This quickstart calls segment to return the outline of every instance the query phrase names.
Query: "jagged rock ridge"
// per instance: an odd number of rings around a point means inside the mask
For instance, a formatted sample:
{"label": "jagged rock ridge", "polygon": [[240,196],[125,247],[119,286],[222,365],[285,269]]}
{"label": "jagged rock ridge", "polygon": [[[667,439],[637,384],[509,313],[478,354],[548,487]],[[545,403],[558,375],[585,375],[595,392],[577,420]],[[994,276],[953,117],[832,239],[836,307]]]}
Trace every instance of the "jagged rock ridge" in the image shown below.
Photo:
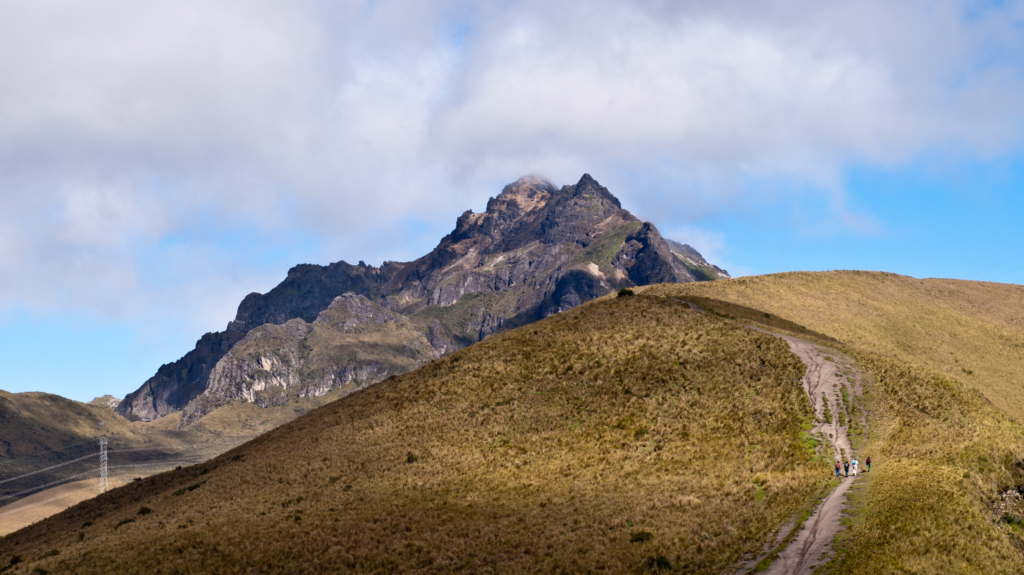
{"label": "jagged rock ridge", "polygon": [[457,218],[455,228],[427,255],[410,263],[386,262],[380,267],[340,262],[325,266],[305,264],[291,268],[285,281],[266,294],[247,295],[224,332],[206,334],[184,358],[165,366],[117,407],[119,413],[133,419],[151,420],[183,408],[182,426],[228,401],[241,400],[267,405],[285,401],[289,396],[316,395],[337,388],[357,389],[413,368],[437,356],[465,347],[494,333],[541,319],[624,287],[666,282],[679,283],[729,276],[707,262],[694,249],[663,239],[653,224],[636,219],[608,190],[586,173],[577,183],[559,188],[537,177],[526,177],[506,186],[479,214],[468,211]]}

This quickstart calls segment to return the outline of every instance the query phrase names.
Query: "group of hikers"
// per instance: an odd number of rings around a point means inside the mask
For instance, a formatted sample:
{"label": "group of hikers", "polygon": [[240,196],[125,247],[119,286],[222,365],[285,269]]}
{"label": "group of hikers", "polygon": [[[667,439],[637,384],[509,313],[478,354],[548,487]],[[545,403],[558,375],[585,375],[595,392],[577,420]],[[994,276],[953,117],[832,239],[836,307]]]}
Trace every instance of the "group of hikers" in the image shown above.
{"label": "group of hikers", "polygon": [[[852,460],[852,466],[850,461],[843,460],[842,464],[837,460],[835,464],[835,471],[836,477],[841,477],[841,469],[845,471],[845,476],[850,477],[851,467],[854,476],[857,476],[859,464],[857,457]],[[866,466],[866,471],[870,472],[871,464],[871,458],[867,457],[865,462]]]}

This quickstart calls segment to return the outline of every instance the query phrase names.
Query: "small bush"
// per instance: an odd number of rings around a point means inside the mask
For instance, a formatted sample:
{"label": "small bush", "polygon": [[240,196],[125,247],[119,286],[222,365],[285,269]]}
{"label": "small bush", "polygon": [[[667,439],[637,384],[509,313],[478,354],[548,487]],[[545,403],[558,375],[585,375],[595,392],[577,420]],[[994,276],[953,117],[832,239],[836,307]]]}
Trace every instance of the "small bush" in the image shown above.
{"label": "small bush", "polygon": [[631,289],[627,288],[622,288],[617,292],[617,297],[621,297],[632,296],[634,295],[634,293]]}
{"label": "small bush", "polygon": [[631,534],[630,541],[635,543],[639,542],[641,543],[649,541],[653,538],[653,534],[647,531],[639,531]]}
{"label": "small bush", "polygon": [[205,482],[205,481],[190,485],[184,488],[177,490],[172,494],[176,496],[180,496],[186,493],[186,492],[190,492],[195,490],[202,486]]}
{"label": "small bush", "polygon": [[123,520],[116,524],[114,528],[115,530],[124,525],[130,523],[134,522],[136,520],[133,518],[129,518]]}
{"label": "small bush", "polygon": [[647,571],[654,572],[659,572],[670,571],[673,569],[671,561],[667,557],[660,555],[656,556],[652,556],[645,559],[642,564],[642,568]]}
{"label": "small bush", "polygon": [[153,512],[151,508],[144,506],[139,509],[138,514],[139,515],[147,515]]}

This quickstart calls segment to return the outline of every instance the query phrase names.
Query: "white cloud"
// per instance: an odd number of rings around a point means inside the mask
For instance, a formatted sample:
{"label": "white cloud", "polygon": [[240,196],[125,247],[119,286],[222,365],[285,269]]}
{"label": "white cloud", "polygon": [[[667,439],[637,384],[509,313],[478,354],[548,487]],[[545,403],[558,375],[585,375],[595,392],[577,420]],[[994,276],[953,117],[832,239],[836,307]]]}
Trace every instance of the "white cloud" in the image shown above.
{"label": "white cloud", "polygon": [[[284,271],[260,266],[273,244],[295,257],[376,261],[417,256],[430,246],[407,244],[406,222],[417,219],[442,235],[460,212],[524,173],[544,173],[561,185],[588,171],[622,197],[627,207],[667,229],[691,229],[703,215],[815,192],[832,205],[839,225],[870,226],[870,218],[846,210],[842,182],[849,165],[897,166],[931,150],[981,156],[1005,154],[1019,146],[1024,116],[1022,10],[1018,2],[988,9],[958,2],[746,3],[508,2],[484,6],[460,2],[290,2],[207,0],[138,3],[125,0],[7,2],[0,1],[0,280],[0,306],[23,305],[35,310],[86,309],[108,317],[139,319],[172,306],[209,329],[220,328],[242,294],[271,286]],[[232,242],[236,234],[257,236],[258,251]],[[767,197],[752,198],[750,182],[767,182]]]}

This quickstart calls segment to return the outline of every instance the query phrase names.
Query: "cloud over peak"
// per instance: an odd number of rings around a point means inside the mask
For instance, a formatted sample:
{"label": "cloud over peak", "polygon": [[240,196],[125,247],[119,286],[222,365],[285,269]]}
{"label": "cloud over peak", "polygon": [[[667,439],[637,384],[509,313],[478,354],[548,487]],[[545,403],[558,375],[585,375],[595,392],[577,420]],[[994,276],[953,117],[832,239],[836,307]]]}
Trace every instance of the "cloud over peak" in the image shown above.
{"label": "cloud over peak", "polygon": [[[508,2],[483,6],[464,2],[352,2],[189,1],[146,3],[99,0],[85,4],[70,1],[0,2],[0,181],[5,209],[0,214],[0,302],[42,310],[79,307],[114,317],[136,317],[142,310],[189,292],[197,317],[220,316],[267,273],[256,261],[281,238],[315,236],[314,247],[300,237],[294,250],[331,259],[408,258],[425,250],[409,234],[410,221],[434,230],[449,228],[455,215],[525,173],[542,173],[561,185],[589,170],[641,215],[658,213],[660,226],[685,228],[701,215],[728,208],[751,192],[738,182],[769,181],[780,198],[790,189],[832,197],[841,212],[844,171],[851,165],[893,166],[933,149],[980,156],[1004,154],[1020,145],[1024,54],[1019,2],[987,7],[961,2],[755,3]],[[664,212],[666,192],[701,208],[687,213]],[[167,278],[198,277],[200,296]]]}

